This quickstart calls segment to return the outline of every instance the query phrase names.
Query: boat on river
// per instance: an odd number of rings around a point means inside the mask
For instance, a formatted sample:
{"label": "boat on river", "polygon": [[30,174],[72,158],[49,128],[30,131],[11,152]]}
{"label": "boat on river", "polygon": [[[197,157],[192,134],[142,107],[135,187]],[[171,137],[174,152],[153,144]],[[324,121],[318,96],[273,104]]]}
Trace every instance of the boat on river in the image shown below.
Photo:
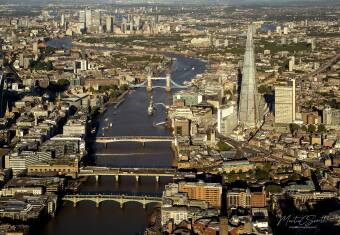
{"label": "boat on river", "polygon": [[91,134],[95,134],[96,130],[96,127],[93,127],[91,130]]}
{"label": "boat on river", "polygon": [[150,102],[148,108],[148,114],[149,116],[153,115],[154,111],[153,99],[151,95],[151,97]]}
{"label": "boat on river", "polygon": [[149,116],[153,115],[154,111],[154,108],[152,104],[150,104],[148,108],[148,115],[151,115]]}

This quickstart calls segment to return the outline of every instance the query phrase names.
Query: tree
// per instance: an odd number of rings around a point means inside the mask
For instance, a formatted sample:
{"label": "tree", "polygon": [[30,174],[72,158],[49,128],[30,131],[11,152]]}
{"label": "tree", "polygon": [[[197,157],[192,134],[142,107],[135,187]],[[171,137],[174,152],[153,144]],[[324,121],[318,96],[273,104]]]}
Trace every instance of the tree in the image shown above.
{"label": "tree", "polygon": [[304,125],[302,125],[301,128],[302,131],[306,132],[307,130],[306,126]]}
{"label": "tree", "polygon": [[48,87],[48,91],[49,90],[53,92],[63,92],[68,89],[68,88],[70,84],[70,82],[66,79],[59,79],[57,82],[53,81],[51,81]]}
{"label": "tree", "polygon": [[268,184],[270,185],[266,185],[265,189],[267,193],[280,193],[282,190],[281,186],[276,184]]}
{"label": "tree", "polygon": [[294,181],[300,180],[301,178],[302,177],[298,174],[296,173],[292,173],[294,174],[289,175],[288,179]]}
{"label": "tree", "polygon": [[120,90],[123,91],[125,91],[129,89],[129,86],[126,84],[124,84],[120,86]]}
{"label": "tree", "polygon": [[290,124],[289,125],[290,131],[293,136],[299,129],[300,127],[298,124],[292,123]]}
{"label": "tree", "polygon": [[217,144],[218,149],[221,151],[229,151],[231,148],[229,145],[221,141],[220,140]]}
{"label": "tree", "polygon": [[113,90],[115,89],[111,90],[110,89],[110,94],[109,94],[111,98],[114,98],[118,96],[118,94],[117,90]]}
{"label": "tree", "polygon": [[323,133],[327,132],[327,130],[324,124],[320,124],[319,126],[318,124],[318,131],[319,133]]}
{"label": "tree", "polygon": [[309,133],[313,133],[317,130],[316,129],[315,125],[311,124],[309,125],[308,126],[307,130]]}
{"label": "tree", "polygon": [[257,180],[268,180],[269,178],[269,172],[263,169],[256,169],[255,176]]}
{"label": "tree", "polygon": [[53,65],[52,61],[48,61],[46,67],[47,70],[49,71],[53,70]]}
{"label": "tree", "polygon": [[258,92],[262,94],[272,94],[273,91],[272,91],[271,87],[270,87],[266,85],[260,85],[258,88]]}

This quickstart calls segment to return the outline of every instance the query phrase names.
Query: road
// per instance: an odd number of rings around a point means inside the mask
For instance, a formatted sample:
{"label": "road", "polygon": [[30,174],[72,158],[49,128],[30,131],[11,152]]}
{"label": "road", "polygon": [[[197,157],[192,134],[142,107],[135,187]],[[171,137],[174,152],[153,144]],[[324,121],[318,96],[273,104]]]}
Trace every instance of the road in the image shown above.
{"label": "road", "polygon": [[323,72],[338,61],[340,58],[340,51],[338,51],[336,55],[323,65],[319,68],[317,70],[313,71],[310,73],[302,77],[302,79],[307,79],[316,75]]}

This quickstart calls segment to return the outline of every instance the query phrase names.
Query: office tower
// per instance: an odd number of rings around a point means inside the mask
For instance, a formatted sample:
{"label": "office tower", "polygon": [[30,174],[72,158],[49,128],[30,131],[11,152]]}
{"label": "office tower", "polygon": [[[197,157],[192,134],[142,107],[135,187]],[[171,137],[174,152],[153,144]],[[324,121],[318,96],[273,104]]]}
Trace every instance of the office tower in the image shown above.
{"label": "office tower", "polygon": [[112,25],[113,27],[113,20],[111,16],[107,16],[106,19],[106,32],[108,32],[108,33],[112,32],[113,28]]}
{"label": "office tower", "polygon": [[227,135],[231,134],[234,129],[236,128],[237,124],[237,106],[231,103],[224,106],[220,106],[222,107],[218,108],[217,117],[217,129],[219,133],[223,135]]}
{"label": "office tower", "polygon": [[90,27],[91,25],[92,27],[92,10],[88,9],[86,10],[85,11],[85,23],[86,29]]}
{"label": "office tower", "polygon": [[259,99],[256,81],[255,56],[253,40],[254,29],[251,25],[248,29],[246,47],[246,51],[244,56],[243,69],[239,106],[239,112],[238,117],[240,125],[246,128],[255,128],[259,126],[260,122]]}
{"label": "office tower", "polygon": [[85,10],[80,10],[79,13],[79,22],[84,23],[86,23],[86,14]]}
{"label": "office tower", "polygon": [[100,10],[96,10],[93,12],[92,19],[92,25],[95,26],[101,26],[102,22],[101,21],[101,12]]}
{"label": "office tower", "polygon": [[294,79],[290,81],[285,85],[279,85],[275,86],[275,123],[282,123],[286,124],[293,123],[295,120],[295,81]]}
{"label": "office tower", "polygon": [[62,27],[65,26],[65,15],[63,14],[61,14],[61,22],[60,23]]}

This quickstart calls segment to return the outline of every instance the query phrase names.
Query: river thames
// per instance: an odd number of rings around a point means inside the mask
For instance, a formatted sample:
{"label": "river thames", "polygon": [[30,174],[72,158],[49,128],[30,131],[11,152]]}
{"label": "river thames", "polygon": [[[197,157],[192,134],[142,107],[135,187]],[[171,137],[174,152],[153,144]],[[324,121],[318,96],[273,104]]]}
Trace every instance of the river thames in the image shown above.
{"label": "river thames", "polygon": [[[110,202],[103,202],[97,209],[94,202],[80,202],[75,209],[72,203],[67,202],[63,203],[56,216],[43,225],[38,234],[51,235],[72,235],[76,234],[89,235],[98,234],[102,235],[117,234],[122,235],[143,234],[148,224],[148,216],[156,204],[149,204],[144,210],[141,204],[132,202],[126,203],[122,209],[118,203]],[[154,102],[168,104],[171,100],[171,94],[160,88],[154,89],[151,93],[147,93],[145,88],[139,88],[126,97],[125,101],[116,109],[111,105],[105,113],[97,116],[98,136],[134,136],[166,136],[171,135],[170,130],[161,126],[155,127],[154,124],[165,121],[166,115],[165,108],[159,104],[152,116],[148,116],[147,108],[151,94]],[[99,145],[92,146],[91,155],[94,159],[97,166],[120,167],[161,167],[168,168],[173,165],[174,157],[170,144],[164,143],[147,143],[144,147],[139,143],[115,143],[107,146]],[[101,177],[97,183],[93,176],[81,185],[80,192],[130,192],[153,193],[161,193],[167,183],[172,182],[171,178],[161,177],[158,184],[154,177],[141,177],[137,183],[135,177],[120,177],[118,182],[112,177]],[[197,75],[203,73],[205,69],[205,63],[196,59],[177,56],[171,68],[173,81],[182,85],[184,81],[189,81]],[[112,122],[112,128],[102,129],[107,126]]]}

